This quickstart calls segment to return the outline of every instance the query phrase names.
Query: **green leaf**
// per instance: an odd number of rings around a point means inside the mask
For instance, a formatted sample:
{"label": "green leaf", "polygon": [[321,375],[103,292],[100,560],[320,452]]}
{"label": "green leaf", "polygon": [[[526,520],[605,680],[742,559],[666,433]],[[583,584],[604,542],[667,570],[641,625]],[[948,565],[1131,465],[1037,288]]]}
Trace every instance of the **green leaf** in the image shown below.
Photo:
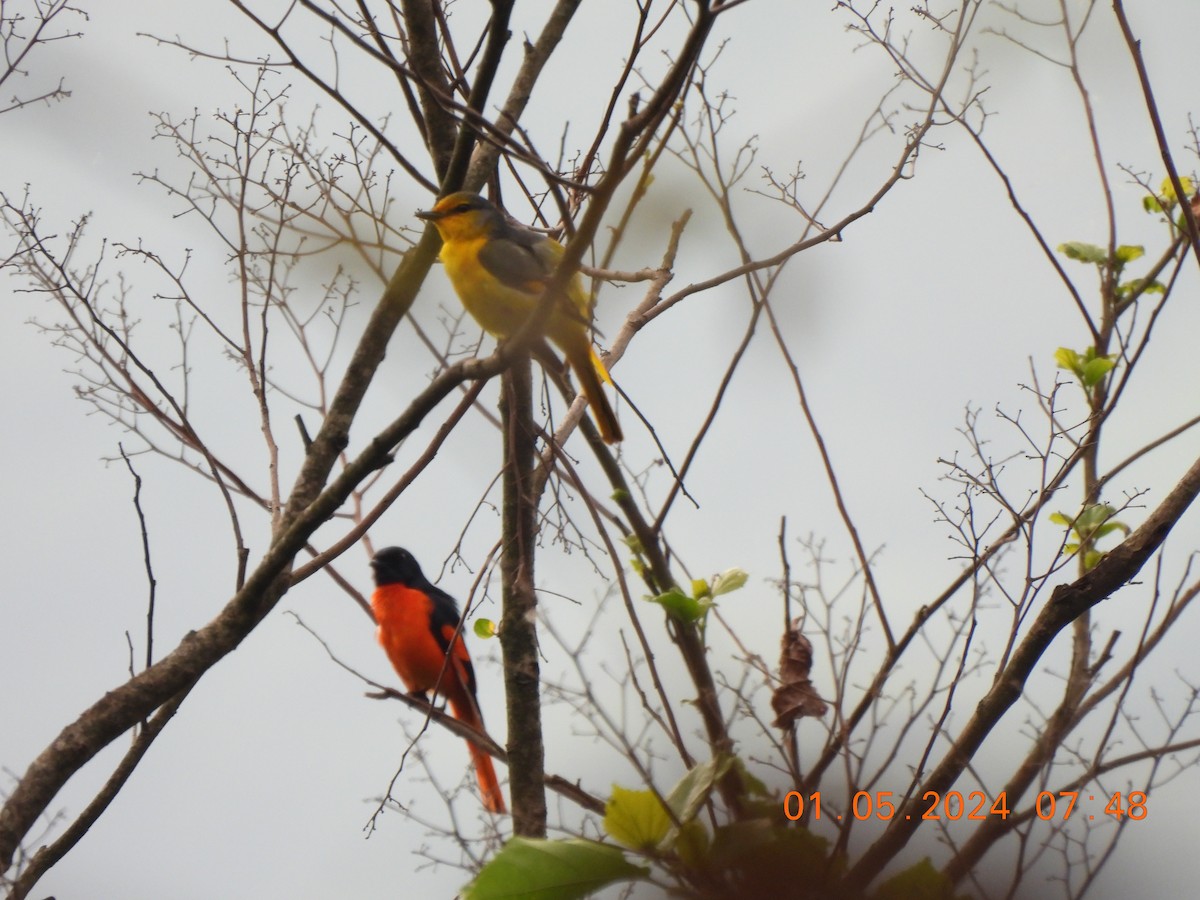
{"label": "green leaf", "polygon": [[1117,355],[1098,356],[1094,347],[1088,347],[1082,354],[1069,348],[1060,347],[1055,351],[1054,358],[1058,367],[1073,373],[1085,388],[1094,387],[1116,366]]}
{"label": "green leaf", "polygon": [[691,584],[693,597],[697,599],[703,598],[713,595],[708,582],[702,579],[694,579]]}
{"label": "green leaf", "polygon": [[704,617],[712,605],[712,601],[707,599],[696,599],[685,594],[676,587],[664,593],[650,599],[664,607],[673,617],[688,623],[695,623]]}
{"label": "green leaf", "polygon": [[1055,351],[1054,358],[1058,368],[1077,373],[1081,371],[1084,361],[1080,354],[1070,348],[1060,347]]}
{"label": "green leaf", "polygon": [[1085,534],[1092,532],[1115,515],[1115,510],[1108,502],[1088,505],[1079,515],[1075,523],[1075,528],[1078,533]]}
{"label": "green leaf", "polygon": [[1104,379],[1104,378],[1116,365],[1115,360],[1108,357],[1100,357],[1091,360],[1084,364],[1080,373],[1080,378],[1085,387],[1093,387]]}
{"label": "green leaf", "polygon": [[1130,526],[1118,521],[1110,521],[1097,527],[1094,533],[1094,538],[1098,539],[1106,535],[1115,531],[1122,531],[1127,537],[1131,532]]}
{"label": "green leaf", "polygon": [[734,757],[726,754],[720,754],[715,757],[698,764],[688,771],[670,792],[666,798],[667,803],[680,822],[688,822],[695,818],[700,809],[707,800],[718,780],[726,774],[734,762]]}
{"label": "green leaf", "polygon": [[1128,263],[1141,257],[1145,254],[1145,250],[1143,246],[1137,245],[1122,245],[1116,248],[1116,260],[1119,265],[1123,266]]}
{"label": "green leaf", "polygon": [[1161,203],[1158,198],[1152,195],[1143,196],[1142,202],[1144,210],[1148,213],[1160,213],[1164,211]]}
{"label": "green leaf", "polygon": [[606,805],[603,823],[606,833],[619,843],[631,849],[647,851],[658,846],[673,825],[671,819],[659,798],[653,792],[646,790],[640,791],[628,790],[614,784],[611,797]]}
{"label": "green leaf", "polygon": [[476,636],[485,639],[489,639],[495,636],[497,632],[495,624],[492,620],[484,618],[479,618],[474,621],[473,630]]}
{"label": "green leaf", "polygon": [[1076,539],[1065,543],[1064,552],[1068,555],[1074,555],[1083,550],[1083,567],[1085,571],[1092,569],[1103,557],[1106,551],[1100,551],[1094,546],[1101,538],[1118,531],[1127,535],[1131,533],[1129,526],[1115,519],[1116,511],[1109,503],[1090,504],[1073,519],[1062,513],[1052,513],[1049,518],[1054,523],[1065,526]]}
{"label": "green leaf", "polygon": [[712,592],[714,597],[735,591],[743,587],[749,579],[749,573],[739,568],[731,568],[716,576],[713,581]]}
{"label": "green leaf", "polygon": [[1162,283],[1156,280],[1148,280],[1144,278],[1131,280],[1117,285],[1117,295],[1123,298],[1127,298],[1135,294],[1166,294],[1166,288]]}
{"label": "green leaf", "polygon": [[556,841],[513,837],[462,892],[463,900],[576,900],[615,882],[644,878],[649,874],[650,869],[629,863],[620,849],[614,846],[581,839]]}
{"label": "green leaf", "polygon": [[[1166,205],[1173,206],[1179,199],[1176,193],[1171,179],[1167,176],[1163,181],[1160,187],[1162,199],[1166,201]],[[1182,175],[1179,180],[1186,196],[1189,197],[1195,193],[1195,186],[1191,178]]]}
{"label": "green leaf", "polygon": [[1083,242],[1073,241],[1060,244],[1057,249],[1061,253],[1072,259],[1091,264],[1101,264],[1107,261],[1108,257],[1107,252],[1104,248]]}

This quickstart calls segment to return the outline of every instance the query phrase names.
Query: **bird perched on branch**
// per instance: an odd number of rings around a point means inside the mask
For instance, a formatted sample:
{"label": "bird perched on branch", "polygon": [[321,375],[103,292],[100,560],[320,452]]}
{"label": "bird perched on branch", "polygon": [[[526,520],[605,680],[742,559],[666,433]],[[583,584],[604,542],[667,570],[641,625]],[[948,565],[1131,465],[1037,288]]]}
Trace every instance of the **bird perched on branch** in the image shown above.
{"label": "bird perched on branch", "polygon": [[[388,547],[377,552],[371,562],[376,585],[370,602],[378,627],[378,639],[409,692],[423,696],[432,692],[445,698],[455,718],[482,732],[484,727],[476,696],[476,680],[471,660],[459,630],[460,614],[455,600],[426,579],[412,554],[400,547]],[[485,808],[494,813],[505,813],[505,803],[490,755],[472,742],[468,742]]]}
{"label": "bird perched on branch", "polygon": [[[418,217],[433,223],[444,241],[439,257],[466,310],[492,335],[502,338],[515,334],[530,317],[564,253],[563,246],[551,238],[510,222],[498,208],[478,194],[460,191],[440,199],[431,210],[416,212]],[[592,408],[602,438],[609,443],[621,442],[623,434],[602,387],[602,381],[612,382],[605,366],[596,354],[590,340],[591,303],[577,272],[569,280],[563,297],[556,299],[543,328],[544,335],[562,350]]]}

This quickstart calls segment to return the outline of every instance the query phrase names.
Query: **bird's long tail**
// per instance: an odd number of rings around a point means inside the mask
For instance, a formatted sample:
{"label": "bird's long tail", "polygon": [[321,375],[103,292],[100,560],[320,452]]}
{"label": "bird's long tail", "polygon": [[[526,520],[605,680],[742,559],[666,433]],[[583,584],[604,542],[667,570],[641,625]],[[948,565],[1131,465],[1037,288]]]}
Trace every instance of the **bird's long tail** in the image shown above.
{"label": "bird's long tail", "polygon": [[[467,744],[475,769],[485,808],[492,813],[501,814],[506,812],[505,801],[490,754],[468,739]],[[452,713],[456,718],[482,732],[484,728],[481,716],[476,705],[471,699],[457,700],[451,699],[450,704]]]}
{"label": "bird's long tail", "polygon": [[578,347],[564,348],[571,366],[590,405],[602,439],[607,443],[617,443],[623,440],[623,434],[613,409],[604,391],[602,381],[612,384],[612,379],[603,363],[585,338]]}

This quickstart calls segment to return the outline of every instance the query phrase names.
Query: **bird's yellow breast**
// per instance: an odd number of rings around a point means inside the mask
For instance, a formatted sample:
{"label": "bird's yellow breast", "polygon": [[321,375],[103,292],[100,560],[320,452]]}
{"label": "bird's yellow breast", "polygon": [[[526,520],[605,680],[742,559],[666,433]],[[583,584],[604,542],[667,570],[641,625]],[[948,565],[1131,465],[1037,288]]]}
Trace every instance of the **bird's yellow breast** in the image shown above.
{"label": "bird's yellow breast", "polygon": [[503,338],[517,331],[531,313],[536,298],[524,292],[506,286],[478,262],[478,251],[489,238],[481,236],[471,238],[444,241],[440,254],[446,273],[468,312],[492,335]]}

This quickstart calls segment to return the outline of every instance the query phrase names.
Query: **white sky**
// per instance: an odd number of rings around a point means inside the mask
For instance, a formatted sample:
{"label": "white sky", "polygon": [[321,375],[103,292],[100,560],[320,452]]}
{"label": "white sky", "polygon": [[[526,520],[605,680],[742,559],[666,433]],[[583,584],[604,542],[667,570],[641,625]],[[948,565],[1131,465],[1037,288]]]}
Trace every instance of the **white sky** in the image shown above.
{"label": "white sky", "polygon": [[[1034,418],[1028,367],[1051,380],[1055,347],[1084,345],[1079,319],[978,153],[960,130],[939,129],[916,174],[844,236],[797,259],[781,279],[776,302],[866,546],[883,548],[876,577],[898,610],[916,609],[957,572],[951,545],[919,488],[950,501],[937,461],[964,449],[956,430],[969,403],[1004,447],[1012,440],[990,413],[996,406]],[[466,876],[414,854],[456,857],[421,825],[389,812],[368,840],[362,830],[406,743],[398,722],[418,724],[405,710],[371,700],[286,613],[293,610],[347,662],[378,681],[395,682],[364,615],[326,578],[307,581],[195,690],[107,815],[39,887],[38,896],[132,898],[448,896]],[[126,676],[128,630],[140,652],[147,589],[125,465],[104,463],[127,437],[73,398],[73,360],[27,321],[56,319],[52,306],[0,280],[0,407],[6,561],[0,603],[0,755],[7,785],[70,719]],[[228,291],[220,254],[200,226],[132,172],[179,171],[171,146],[151,138],[151,111],[181,116],[238,102],[225,70],[138,36],[143,31],[215,48],[226,35],[243,56],[262,54],[265,42],[222,3],[149,5],[113,0],[91,5],[84,39],[52,47],[30,63],[36,77],[66,76],[68,102],[8,114],[0,125],[0,189],[17,196],[27,182],[52,233],[91,210],[90,240],[155,241],[167,255],[192,247],[215,292]],[[820,535],[843,578],[852,556],[782,367],[762,332],[687,483],[701,506],[677,503],[670,540],[696,577],[739,565],[753,574],[750,586],[721,605],[749,647],[774,664],[778,648],[777,531],[784,515],[791,535]],[[728,148],[756,136],[757,163],[781,173],[803,160],[806,197],[819,194],[892,74],[874,50],[857,46],[829,5],[753,0],[721,22],[728,43],[709,83],[735,98]],[[1078,102],[1064,71],[983,32],[975,42],[990,85],[988,136],[1049,241],[1104,241],[1104,219]],[[163,460],[137,460],[154,546],[160,653],[217,613],[233,585],[229,529],[215,492]],[[736,285],[697,298],[689,317],[663,317],[644,332],[615,373],[679,462],[745,325],[746,301]],[[407,544],[435,578],[497,466],[496,434],[479,418],[456,432],[431,469],[372,531],[377,546]],[[1126,243],[1159,247],[1162,235],[1118,165],[1163,176],[1127,55],[1103,3],[1081,48]],[[1110,427],[1109,463],[1195,413],[1196,271],[1188,268],[1125,412]],[[1199,781],[1190,773],[1154,796],[1150,819],[1131,825],[1095,896],[1182,896],[1197,874],[1191,827]],[[567,110],[608,90],[578,73],[601,71],[622,51],[621,4],[586,4],[531,107],[528,127],[541,148],[556,147]],[[649,217],[617,260],[625,268],[658,264],[665,222],[694,207],[673,284],[696,282],[732,263],[711,204],[684,174],[665,169],[654,185]],[[1132,11],[1179,165],[1197,168],[1184,146],[1195,95],[1191,70],[1200,4],[1181,0]],[[580,630],[605,586],[580,559],[548,550],[540,564],[547,611],[569,631]],[[599,794],[633,776],[554,711],[548,766]],[[408,333],[399,335],[366,409],[374,423],[431,368]],[[1193,434],[1129,470],[1115,491],[1151,488],[1146,504],[1160,499],[1200,448]],[[831,221],[873,193],[897,154],[899,137],[872,144],[835,198]],[[749,194],[739,197],[754,250],[764,256],[794,240],[795,222]],[[1177,700],[1180,676],[1195,683],[1192,616],[1145,677]],[[502,693],[496,646],[473,644],[490,729],[502,735]],[[422,740],[444,785],[462,778],[467,754],[459,741],[436,731]],[[66,787],[54,807],[76,813],[119,755],[115,746]],[[416,768],[403,773],[396,794],[431,821],[442,811]],[[636,472],[654,463],[656,450],[626,412],[627,464]],[[1119,605],[1146,603],[1145,589],[1106,604],[1098,632],[1137,629]],[[636,289],[602,293],[600,329],[613,334]],[[438,302],[452,303],[437,272],[415,314],[436,331]],[[591,645],[598,659],[620,660],[617,627],[602,620]],[[485,510],[465,540],[481,560],[498,528]],[[406,184],[391,211],[397,228],[430,198]],[[255,439],[256,423],[232,420],[213,432],[226,447]],[[354,550],[338,566],[364,592],[370,586],[365,554]],[[199,410],[222,417],[224,375],[195,398]],[[474,577],[460,567],[439,583],[461,599]],[[563,650],[546,641],[545,674],[569,670]],[[1184,538],[1166,561],[1176,578],[1192,542]],[[1083,266],[1066,264],[1087,298],[1092,285]],[[1059,4],[1038,0],[1021,8],[1046,18]],[[468,831],[475,825],[473,797],[458,801]],[[652,472],[651,495],[666,491],[666,472]],[[1007,746],[987,745],[983,757],[1004,762]],[[312,95],[297,84],[293,108],[304,110]],[[259,520],[251,552],[261,552],[265,533]],[[717,636],[713,654],[735,652]],[[341,123],[326,100],[324,122]],[[146,328],[163,328],[148,306]],[[658,623],[651,634],[671,656]],[[380,90],[379,114],[395,100]],[[134,284],[150,277],[130,264]],[[1197,512],[1182,524],[1195,535]]]}

